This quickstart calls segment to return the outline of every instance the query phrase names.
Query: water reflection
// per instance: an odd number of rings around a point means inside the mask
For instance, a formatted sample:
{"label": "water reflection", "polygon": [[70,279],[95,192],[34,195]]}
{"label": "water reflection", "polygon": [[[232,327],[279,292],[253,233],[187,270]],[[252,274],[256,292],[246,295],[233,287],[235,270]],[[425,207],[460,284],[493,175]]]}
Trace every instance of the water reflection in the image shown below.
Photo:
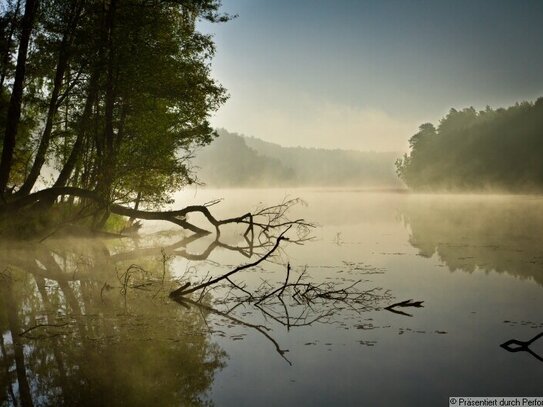
{"label": "water reflection", "polygon": [[[241,235],[234,233],[184,235],[179,232],[163,231],[142,238],[113,239],[49,238],[42,242],[1,241],[0,248],[1,279],[0,304],[1,359],[2,371],[0,384],[3,400],[11,404],[39,405],[118,405],[192,405],[209,404],[208,393],[216,372],[225,366],[226,353],[210,340],[211,328],[208,320],[211,313],[232,323],[256,330],[273,343],[278,353],[286,360],[285,352],[268,333],[268,328],[236,318],[231,312],[218,310],[210,305],[210,289],[196,294],[197,301],[185,296],[178,301],[184,308],[177,307],[167,298],[170,292],[186,281],[186,275],[179,282],[175,279],[173,262],[180,259],[203,262],[218,248],[245,258],[261,258],[273,245],[276,250],[280,240],[267,233]],[[222,300],[223,306],[233,300],[238,307],[244,301],[227,293]],[[288,242],[301,244],[310,238],[305,234],[299,234]],[[202,278],[195,267],[188,279]]]}
{"label": "water reflection", "polygon": [[503,349],[513,353],[520,352],[527,352],[539,361],[543,362],[543,356],[536,353],[530,348],[530,345],[539,339],[543,337],[543,332],[542,332],[531,339],[527,341],[522,341],[514,339],[509,340],[504,343],[500,345]]}
{"label": "water reflection", "polygon": [[543,247],[541,243],[543,236],[543,205],[540,199],[485,197],[471,198],[450,196],[446,198],[415,197],[402,211],[404,221],[411,228],[410,244],[419,250],[421,256],[430,257],[436,253],[451,271],[460,270],[472,272],[477,269],[489,272],[507,273],[516,277],[533,279],[543,286]]}
{"label": "water reflection", "polygon": [[[161,284],[169,279],[170,268],[162,269],[155,256],[158,252],[164,256],[187,245],[187,237],[159,248],[137,248],[138,243],[133,241],[121,245],[94,239],[59,239],[34,244],[3,241],[0,247],[1,280],[0,299],[0,402],[15,405],[196,405],[208,403],[207,394],[217,371],[224,367],[226,355],[218,346],[210,341],[205,309],[187,310],[173,306],[162,293]],[[126,279],[125,273],[137,257],[139,267]]]}

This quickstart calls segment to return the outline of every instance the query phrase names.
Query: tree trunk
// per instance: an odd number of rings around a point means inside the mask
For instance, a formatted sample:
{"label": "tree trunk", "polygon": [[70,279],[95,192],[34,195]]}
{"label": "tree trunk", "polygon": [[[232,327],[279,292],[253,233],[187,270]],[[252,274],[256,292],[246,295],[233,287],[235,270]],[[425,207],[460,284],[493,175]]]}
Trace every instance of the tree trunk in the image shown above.
{"label": "tree trunk", "polygon": [[89,128],[92,109],[98,95],[98,80],[99,74],[97,69],[91,75],[87,97],[81,119],[79,125],[78,134],[71,152],[54,185],[54,187],[65,187],[75,167],[83,146],[88,127]]}
{"label": "tree trunk", "polygon": [[19,47],[14,83],[9,105],[0,164],[0,195],[3,197],[8,183],[11,169],[16,142],[16,137],[21,114],[23,87],[25,76],[28,47],[34,23],[34,19],[39,0],[26,0],[24,16],[23,15],[21,37]]}
{"label": "tree trunk", "polygon": [[60,45],[58,59],[53,86],[51,94],[45,126],[36,155],[35,159],[29,174],[20,190],[21,195],[26,195],[30,192],[36,181],[45,162],[46,155],[51,139],[54,118],[58,110],[59,104],[59,96],[64,80],[64,76],[67,69],[70,55],[70,49],[74,32],[77,26],[82,8],[82,2],[74,2],[70,14],[70,20],[64,32],[62,40]]}
{"label": "tree trunk", "polygon": [[96,188],[97,192],[107,199],[111,192],[111,186],[113,181],[114,157],[114,140],[115,136],[114,129],[114,113],[116,97],[116,92],[115,85],[117,73],[114,38],[115,34],[115,24],[117,0],[111,0],[109,6],[106,17],[106,31],[107,35],[105,44],[107,51],[107,72],[104,105],[104,115],[105,122],[103,135],[98,134],[97,144],[99,156],[98,167],[98,180]]}
{"label": "tree trunk", "polygon": [[6,49],[4,54],[2,57],[2,71],[0,75],[0,90],[3,90],[4,82],[7,75],[9,61],[11,54],[11,45],[16,25],[17,16],[19,13],[21,0],[18,0],[10,22],[10,26],[8,34],[6,40]]}
{"label": "tree trunk", "polygon": [[31,190],[35,183],[40,173],[42,167],[45,162],[46,154],[50,143],[53,126],[53,121],[58,109],[58,100],[69,58],[67,33],[66,32],[61,44],[52,93],[51,94],[45,126],[32,167],[29,174],[19,192],[23,195],[27,195]]}

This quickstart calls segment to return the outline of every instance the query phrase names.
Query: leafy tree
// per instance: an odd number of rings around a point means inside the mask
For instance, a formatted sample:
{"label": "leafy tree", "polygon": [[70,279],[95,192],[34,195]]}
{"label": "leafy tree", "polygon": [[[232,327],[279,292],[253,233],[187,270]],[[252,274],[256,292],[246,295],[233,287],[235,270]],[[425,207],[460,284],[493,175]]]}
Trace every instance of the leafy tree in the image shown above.
{"label": "leafy tree", "polygon": [[397,162],[397,172],[400,177],[409,187],[420,190],[494,190],[519,192],[540,191],[543,187],[543,163],[540,158],[543,151],[543,97],[533,103],[523,102],[505,109],[494,110],[489,108],[480,111],[470,108],[459,111],[453,109],[441,120],[436,130],[430,123],[422,125],[419,132],[410,139],[410,153]]}
{"label": "leafy tree", "polygon": [[[174,0],[164,1],[130,0],[28,0],[23,3],[10,1],[0,16],[0,29],[4,36],[2,47],[0,124],[4,133],[0,169],[1,213],[40,201],[33,209],[46,210],[52,206],[57,196],[70,193],[66,186],[93,191],[97,207],[103,210],[97,225],[103,224],[108,216],[107,204],[115,202],[150,208],[168,202],[169,193],[194,180],[190,165],[193,148],[210,143],[215,135],[208,118],[226,99],[226,90],[211,77],[210,62],[215,50],[212,36],[199,32],[197,22],[204,19],[213,22],[226,21],[231,17],[219,12],[220,0]],[[55,191],[33,202],[29,197],[47,186],[38,181],[46,165],[58,171],[53,184]]]}

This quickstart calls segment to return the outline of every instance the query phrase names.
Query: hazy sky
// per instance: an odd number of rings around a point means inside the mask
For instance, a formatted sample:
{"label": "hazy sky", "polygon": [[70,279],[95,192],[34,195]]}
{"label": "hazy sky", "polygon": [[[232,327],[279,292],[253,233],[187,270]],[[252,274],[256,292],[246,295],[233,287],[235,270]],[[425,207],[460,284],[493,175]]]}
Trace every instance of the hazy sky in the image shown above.
{"label": "hazy sky", "polygon": [[223,0],[223,10],[240,16],[229,23],[203,27],[216,35],[217,53],[213,63],[214,76],[228,89],[231,97],[213,119],[214,126],[290,146],[294,145],[365,150],[406,150],[408,139],[424,121],[435,122],[451,108],[505,106],[521,100],[533,100],[543,95],[543,0],[488,0],[421,1],[399,0],[352,1],[344,0]]}

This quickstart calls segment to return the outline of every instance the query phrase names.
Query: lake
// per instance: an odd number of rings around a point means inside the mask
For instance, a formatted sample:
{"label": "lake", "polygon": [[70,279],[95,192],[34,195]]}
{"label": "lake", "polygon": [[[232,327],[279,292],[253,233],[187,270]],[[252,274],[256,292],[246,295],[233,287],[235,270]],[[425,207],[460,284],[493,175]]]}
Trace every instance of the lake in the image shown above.
{"label": "lake", "polygon": [[[274,240],[261,239],[249,246],[242,225],[225,226],[217,245],[214,234],[195,239],[172,224],[147,221],[137,238],[92,238],[49,236],[38,242],[3,242],[0,247],[0,327],[1,331],[0,398],[1,405],[192,405],[243,406],[266,405],[385,405],[420,406],[447,405],[448,396],[543,396],[543,337],[514,353],[501,346],[511,339],[526,342],[543,333],[543,197],[492,195],[423,195],[394,191],[301,189],[231,190],[196,189],[177,193],[174,208],[224,198],[209,209],[219,218],[227,218],[298,196],[304,201],[291,208],[286,216],[316,224],[307,235],[296,235],[292,229],[269,260],[235,274],[211,290],[191,295],[202,305],[172,301],[167,294],[189,280],[194,285],[254,261],[271,249]],[[289,281],[306,285],[292,286],[260,303],[249,298],[281,288],[288,274]],[[206,228],[205,220],[192,217],[190,221]],[[411,300],[418,306],[393,305]]]}

